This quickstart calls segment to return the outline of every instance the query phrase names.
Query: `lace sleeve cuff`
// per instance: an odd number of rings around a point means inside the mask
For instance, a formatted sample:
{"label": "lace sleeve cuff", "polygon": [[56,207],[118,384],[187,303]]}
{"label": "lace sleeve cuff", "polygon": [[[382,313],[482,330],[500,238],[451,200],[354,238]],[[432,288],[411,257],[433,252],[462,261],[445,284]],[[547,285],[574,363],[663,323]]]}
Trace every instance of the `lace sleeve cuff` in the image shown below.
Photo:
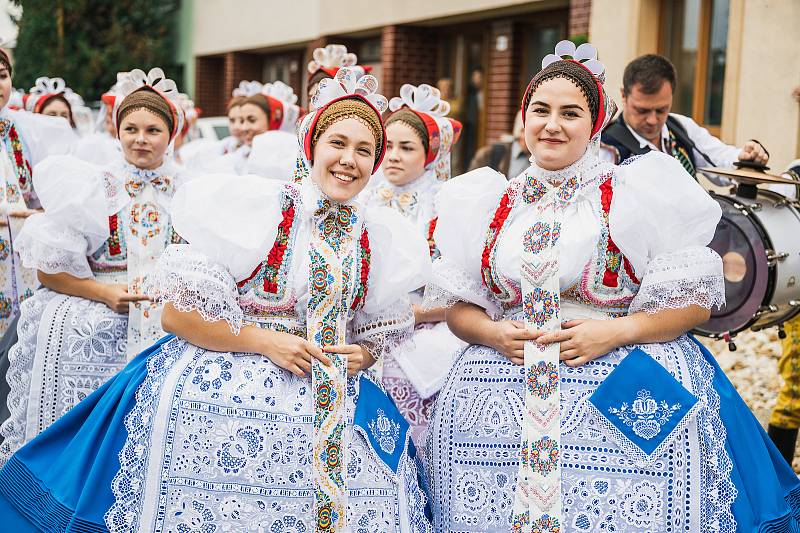
{"label": "lace sleeve cuff", "polygon": [[59,226],[47,220],[43,215],[38,214],[30,217],[26,222],[15,243],[15,247],[18,252],[24,267],[41,271],[47,274],[53,274],[66,273],[81,279],[92,278],[93,274],[89,266],[86,256],[87,243],[85,237],[78,231],[67,226]]}
{"label": "lace sleeve cuff", "polygon": [[413,333],[415,322],[413,311],[408,299],[400,299],[377,313],[371,314],[359,311],[356,315],[352,324],[353,339],[354,343],[362,344],[370,351],[370,355],[378,361],[387,353],[407,339]]}
{"label": "lace sleeve cuff", "polygon": [[501,314],[501,310],[497,304],[491,297],[489,292],[481,280],[477,280],[461,268],[440,259],[433,264],[433,274],[431,280],[426,287],[422,306],[423,310],[429,310],[440,307],[450,307],[459,302],[465,302],[472,303],[486,309],[489,314],[493,316]]}
{"label": "lace sleeve cuff", "polygon": [[177,309],[186,312],[195,310],[200,313],[204,320],[211,322],[225,320],[233,333],[238,335],[243,321],[243,313],[238,303],[238,293],[234,279],[224,266],[212,262],[204,255],[193,250],[190,245],[173,245],[166,248],[155,268],[146,281],[146,292],[154,296],[160,303],[169,302]]}
{"label": "lace sleeve cuff", "polygon": [[710,310],[715,306],[721,308],[725,303],[725,290],[721,257],[710,248],[698,246],[659,255],[649,263],[638,292],[631,304],[629,313],[642,311],[653,313],[667,309],[679,309],[695,304]]}

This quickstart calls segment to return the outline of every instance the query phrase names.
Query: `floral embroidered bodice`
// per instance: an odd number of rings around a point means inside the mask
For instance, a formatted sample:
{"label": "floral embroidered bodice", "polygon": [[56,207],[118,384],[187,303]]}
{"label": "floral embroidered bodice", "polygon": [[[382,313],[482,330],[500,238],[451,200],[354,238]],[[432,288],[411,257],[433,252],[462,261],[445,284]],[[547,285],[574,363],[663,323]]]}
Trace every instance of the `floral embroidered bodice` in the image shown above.
{"label": "floral embroidered bodice", "polygon": [[[639,282],[630,263],[623,255],[614,241],[609,228],[609,216],[613,199],[616,176],[612,166],[592,165],[588,170],[580,161],[556,177],[534,165],[509,184],[491,218],[483,251],[481,265],[482,279],[492,296],[508,311],[512,312],[522,305],[518,264],[523,247],[535,250],[552,240],[570,259],[560,267],[561,301],[571,301],[604,313],[614,315],[625,314],[639,287]],[[557,202],[563,213],[562,220],[553,227],[545,221],[536,220],[534,206],[547,191],[546,182],[556,188]]]}
{"label": "floral embroidered bodice", "polygon": [[324,198],[314,185],[299,186],[286,183],[281,198],[281,216],[275,239],[267,256],[248,277],[237,283],[238,299],[245,321],[278,330],[305,336],[305,304],[309,296],[308,285],[323,287],[334,282],[324,269],[315,268],[316,255],[308,251],[311,240],[327,240],[332,243],[341,261],[345,283],[342,308],[347,310],[347,321],[352,320],[355,312],[362,306],[367,292],[371,257],[368,230],[363,220],[363,208],[356,204],[335,204]]}

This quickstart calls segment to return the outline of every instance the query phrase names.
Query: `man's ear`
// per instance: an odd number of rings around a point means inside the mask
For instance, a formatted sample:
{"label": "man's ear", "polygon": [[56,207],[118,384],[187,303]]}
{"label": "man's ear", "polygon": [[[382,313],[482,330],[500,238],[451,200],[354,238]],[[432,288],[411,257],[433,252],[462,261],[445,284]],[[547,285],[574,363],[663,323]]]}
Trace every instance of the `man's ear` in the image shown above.
{"label": "man's ear", "polygon": [[626,96],[625,92],[624,87],[620,87],[620,96],[623,102],[624,100],[625,102]]}

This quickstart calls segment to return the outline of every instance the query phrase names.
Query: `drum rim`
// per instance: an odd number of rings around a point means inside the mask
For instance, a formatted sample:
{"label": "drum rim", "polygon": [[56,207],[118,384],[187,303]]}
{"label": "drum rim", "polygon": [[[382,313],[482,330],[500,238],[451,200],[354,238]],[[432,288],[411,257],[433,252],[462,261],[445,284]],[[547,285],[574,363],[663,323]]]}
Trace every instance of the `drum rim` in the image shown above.
{"label": "drum rim", "polygon": [[[716,318],[712,316],[706,322],[691,331],[700,335],[712,337],[718,337],[725,333],[735,334],[748,329],[758,321],[754,313],[748,319],[737,326],[727,329],[716,328],[712,330],[704,327],[717,321],[734,319],[738,310],[744,306],[740,306],[725,316]],[[774,296],[775,285],[775,273],[776,269],[774,265],[770,265],[766,258],[760,259],[756,256],[756,263],[766,264],[766,283],[764,291],[764,295],[759,303],[760,308]],[[773,248],[772,242],[763,223],[755,212],[749,210],[747,215],[743,215],[745,219],[749,220],[762,240],[765,250]],[[736,199],[741,198],[734,195],[726,195],[709,191],[710,195],[718,202],[720,198],[740,213],[743,212],[735,207]],[[759,193],[766,192],[781,196],[773,191],[759,189]]]}

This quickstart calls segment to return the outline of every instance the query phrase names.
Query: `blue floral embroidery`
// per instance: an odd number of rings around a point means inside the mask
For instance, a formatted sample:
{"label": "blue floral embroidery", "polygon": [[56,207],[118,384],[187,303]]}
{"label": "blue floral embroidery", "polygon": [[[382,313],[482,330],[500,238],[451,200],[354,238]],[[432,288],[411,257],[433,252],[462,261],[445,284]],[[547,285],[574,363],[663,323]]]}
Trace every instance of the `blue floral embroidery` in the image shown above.
{"label": "blue floral embroidery", "polygon": [[388,454],[393,454],[400,434],[400,425],[387,417],[382,409],[377,409],[377,419],[372,420],[367,424],[373,436],[378,442],[381,450]]}
{"label": "blue floral embroidery", "polygon": [[610,407],[608,411],[619,418],[624,424],[632,428],[636,435],[646,440],[656,437],[675,412],[681,408],[681,403],[676,403],[670,406],[666,401],[659,402],[652,398],[650,391],[643,389],[637,393],[636,400],[630,405],[624,401],[618,408]]}

